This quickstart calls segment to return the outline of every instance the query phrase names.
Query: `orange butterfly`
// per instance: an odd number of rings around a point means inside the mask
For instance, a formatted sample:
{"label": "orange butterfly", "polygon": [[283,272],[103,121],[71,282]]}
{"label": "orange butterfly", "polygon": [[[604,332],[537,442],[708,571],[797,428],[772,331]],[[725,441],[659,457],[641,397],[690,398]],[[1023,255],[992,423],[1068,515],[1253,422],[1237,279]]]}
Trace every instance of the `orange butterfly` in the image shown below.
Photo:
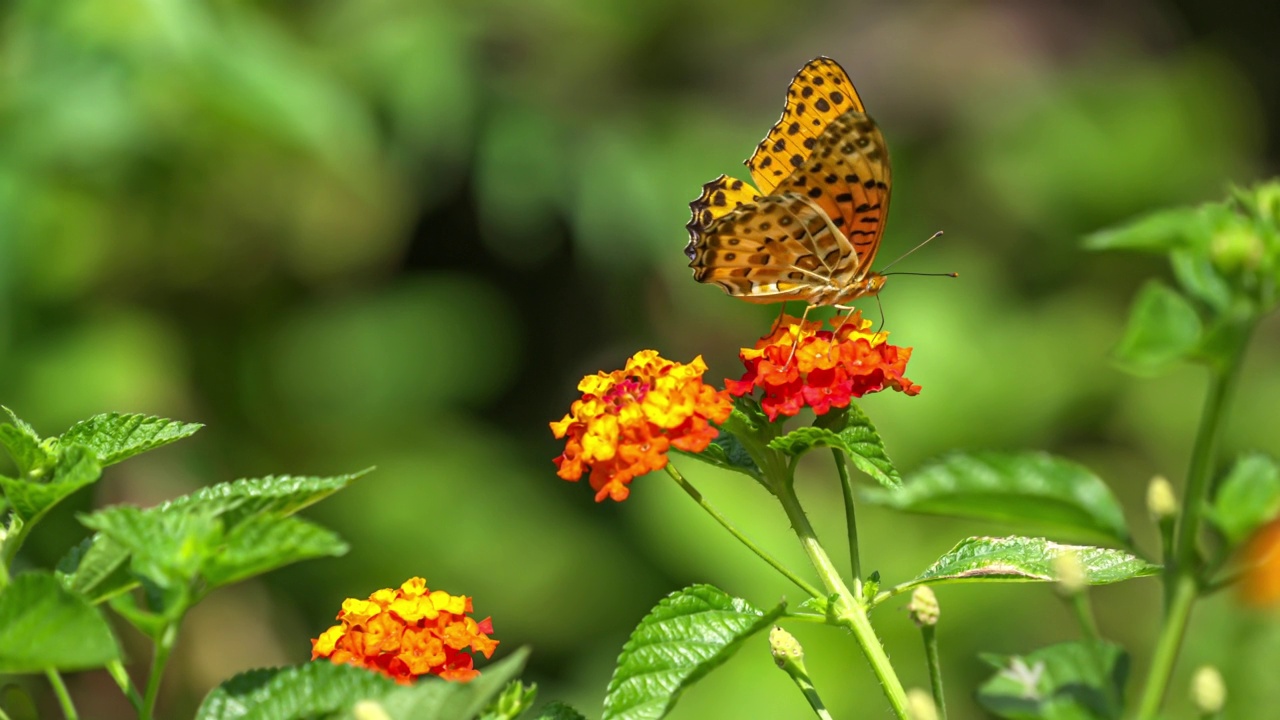
{"label": "orange butterfly", "polygon": [[806,64],[790,83],[783,115],[746,162],[759,193],[742,181],[723,175],[703,186],[702,194],[691,203],[690,241],[685,250],[697,281],[717,284],[730,295],[755,303],[801,300],[812,306],[836,306],[880,292],[886,278],[870,269],[882,237],[890,200],[890,167],[886,143],[878,127],[867,114],[846,72],[833,59],[819,57]]}

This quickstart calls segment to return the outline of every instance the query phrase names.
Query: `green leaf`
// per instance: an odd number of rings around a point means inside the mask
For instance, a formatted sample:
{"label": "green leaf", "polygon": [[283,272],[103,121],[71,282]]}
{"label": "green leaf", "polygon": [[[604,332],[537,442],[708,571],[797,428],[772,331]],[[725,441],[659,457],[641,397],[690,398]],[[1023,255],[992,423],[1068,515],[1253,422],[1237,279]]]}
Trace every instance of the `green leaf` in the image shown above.
{"label": "green leaf", "polygon": [[192,435],[203,426],[195,423],[185,423],[158,417],[135,414],[110,413],[97,415],[75,424],[59,437],[62,444],[81,444],[95,451],[103,468],[146,451],[160,447]]}
{"label": "green leaf", "polygon": [[1054,559],[1065,553],[1075,553],[1088,583],[1094,585],[1107,584],[1157,574],[1161,568],[1123,551],[1089,546],[1059,544],[1046,539],[1014,536],[1001,538],[975,537],[964,539],[913,580],[894,589],[895,594],[919,585],[971,581],[1026,582],[1055,582]]}
{"label": "green leaf", "polygon": [[14,479],[0,476],[0,485],[15,513],[30,526],[57,504],[81,488],[94,482],[100,477],[101,470],[95,454],[85,446],[73,445],[62,449],[49,482]]}
{"label": "green leaf", "polygon": [[249,671],[225,682],[206,697],[196,714],[196,720],[283,719],[325,717],[355,718],[354,707],[361,702],[374,703],[389,717],[398,720],[439,720],[445,718],[463,720],[475,717],[524,666],[528,651],[521,649],[508,658],[484,668],[480,676],[469,683],[450,682],[431,677],[422,678],[409,686],[402,686],[375,672],[352,666],[321,661],[288,668]]}
{"label": "green leaf", "polygon": [[217,512],[229,526],[258,515],[268,515],[280,517],[291,515],[346,487],[355,480],[371,472],[370,468],[355,473],[329,477],[315,477],[271,476],[263,478],[243,479],[202,488],[191,494],[175,498],[155,508],[156,512],[166,512],[193,506],[217,508]]}
{"label": "green leaf", "polygon": [[201,573],[210,589],[240,581],[300,561],[319,557],[344,555],[349,548],[335,533],[305,520],[292,517],[281,518],[258,516],[237,526],[227,534],[224,544],[202,564]]}
{"label": "green leaf", "polygon": [[707,448],[700,453],[687,452],[676,449],[681,455],[692,457],[717,467],[745,474],[759,480],[763,477],[760,469],[741,444],[736,437],[722,429],[719,436],[709,444]]}
{"label": "green leaf", "polygon": [[732,656],[747,638],[771,625],[786,610],[783,604],[766,613],[709,585],[694,585],[666,596],[639,624],[624,647],[606,693],[603,720],[663,718],[687,687]]}
{"label": "green leaf", "polygon": [[861,495],[868,501],[908,512],[971,518],[1047,528],[1087,538],[1130,544],[1130,537],[1120,505],[1104,482],[1083,466],[1043,453],[1032,452],[1016,453],[977,452],[950,454],[909,475],[903,489],[893,492],[876,489],[865,490]]}
{"label": "green leaf", "polygon": [[1180,286],[1190,295],[1197,298],[1213,309],[1220,312],[1231,306],[1233,295],[1231,285],[1220,273],[1204,250],[1196,249],[1174,251],[1170,256],[1171,266]]}
{"label": "green leaf", "polygon": [[11,423],[0,424],[0,441],[14,461],[24,479],[39,479],[45,470],[56,462],[56,457],[41,443],[41,439],[31,426],[16,416],[9,408],[0,406],[11,419]]}
{"label": "green leaf", "polygon": [[128,570],[129,551],[103,534],[96,533],[78,544],[59,562],[57,576],[67,588],[84,596],[95,604],[116,595],[137,585],[137,581]]}
{"label": "green leaf", "polygon": [[1280,468],[1272,458],[1260,453],[1253,453],[1240,456],[1220,486],[1208,515],[1210,519],[1232,545],[1238,544],[1251,535],[1258,527],[1280,515]]}
{"label": "green leaf", "polygon": [[586,720],[585,716],[580,713],[575,709],[568,705],[560,702],[552,702],[540,709],[532,720]]}
{"label": "green leaf", "polygon": [[195,716],[196,720],[229,720],[248,719],[261,720],[330,717],[362,700],[379,700],[398,687],[392,679],[372,671],[350,665],[336,665],[326,660],[287,668],[253,670],[234,676],[211,691],[201,704]]}
{"label": "green leaf", "polygon": [[1096,232],[1085,238],[1084,247],[1091,250],[1133,250],[1157,253],[1163,253],[1173,249],[1185,247],[1191,244],[1196,233],[1206,233],[1204,208],[1178,208],[1156,212],[1120,226]]}
{"label": "green leaf", "polygon": [[1021,720],[1112,720],[1121,717],[1123,692],[1129,669],[1129,658],[1120,646],[1101,641],[1073,641],[1042,648],[1024,657],[983,654],[982,659],[1000,671],[980,687],[977,696],[979,704],[999,717]]}
{"label": "green leaf", "polygon": [[1197,312],[1181,294],[1156,281],[1149,281],[1137,297],[1131,310],[1125,335],[1113,352],[1114,360],[1128,371],[1140,375],[1153,374],[1176,362],[1190,358],[1199,344],[1202,336],[1202,325]]}
{"label": "green leaf", "polygon": [[[816,444],[843,450],[848,462],[886,488],[894,490],[902,486],[902,478],[887,454],[882,440],[870,419],[857,405],[852,403],[846,408],[834,410],[816,419],[814,428],[802,428],[770,443],[770,447],[782,450],[774,444],[785,443],[800,453]],[[821,431],[822,435],[806,437],[803,432],[807,430]],[[794,444],[786,441],[796,435]]]}
{"label": "green leaf", "polygon": [[38,673],[49,669],[76,670],[100,667],[120,657],[118,646],[105,619],[86,599],[64,588],[50,572],[28,572],[15,577],[11,583],[0,591],[0,673]]}

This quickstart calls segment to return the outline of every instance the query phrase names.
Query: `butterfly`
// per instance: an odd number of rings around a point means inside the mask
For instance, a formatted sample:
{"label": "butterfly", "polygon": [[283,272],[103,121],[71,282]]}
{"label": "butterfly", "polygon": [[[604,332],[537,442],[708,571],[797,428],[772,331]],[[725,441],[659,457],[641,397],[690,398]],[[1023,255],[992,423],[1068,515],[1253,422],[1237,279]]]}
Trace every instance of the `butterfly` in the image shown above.
{"label": "butterfly", "polygon": [[690,203],[689,242],[685,250],[697,281],[718,285],[729,294],[757,304],[797,300],[815,306],[841,306],[860,297],[877,294],[886,278],[870,269],[881,241],[889,206],[891,181],[887,144],[842,67],[831,58],[819,57],[804,65],[789,85],[783,114],[746,163],[756,187],[723,175],[704,185],[700,196]]}

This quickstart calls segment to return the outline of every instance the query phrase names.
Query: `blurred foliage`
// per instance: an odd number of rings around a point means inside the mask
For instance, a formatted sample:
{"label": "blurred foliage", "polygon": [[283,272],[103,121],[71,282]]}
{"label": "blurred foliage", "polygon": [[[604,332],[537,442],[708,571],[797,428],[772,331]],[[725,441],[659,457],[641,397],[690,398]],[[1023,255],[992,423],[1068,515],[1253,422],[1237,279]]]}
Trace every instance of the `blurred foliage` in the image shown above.
{"label": "blurred foliage", "polygon": [[[776,308],[754,308],[690,281],[682,253],[686,205],[706,179],[736,169],[777,116],[787,79],[809,57],[829,54],[849,69],[894,154],[895,201],[884,252],[890,260],[940,227],[948,233],[901,269],[960,271],[959,281],[894,278],[882,298],[894,343],[915,346],[911,377],[926,388],[920,398],[872,398],[865,405],[898,465],[908,469],[947,449],[1047,448],[1094,467],[1131,508],[1154,473],[1176,478],[1184,466],[1204,380],[1193,368],[1139,383],[1107,367],[1130,300],[1147,277],[1169,272],[1150,258],[1082,253],[1080,235],[1152,208],[1221,197],[1223,186],[1274,173],[1280,90],[1266,68],[1245,62],[1271,24],[1187,0],[1116,6],[809,2],[785,12],[763,0],[634,3],[374,0],[301,3],[14,0],[0,12],[0,401],[49,431],[108,409],[193,419],[209,426],[194,441],[107,473],[97,501],[150,504],[212,482],[288,469],[319,474],[381,468],[339,501],[312,513],[353,543],[348,557],[304,564],[241,590],[217,593],[189,619],[165,714],[187,717],[208,688],[242,668],[302,660],[343,599],[420,574],[432,585],[473,596],[507,647],[532,644],[531,671],[544,697],[598,709],[613,661],[633,624],[667,591],[702,580],[766,605],[782,591],[775,578],[726,539],[662,477],[641,481],[622,507],[595,506],[587,489],[555,478],[547,422],[565,412],[578,378],[650,346],[679,361],[705,353],[715,375],[736,376],[735,349],[763,332]],[[986,676],[976,652],[1011,653],[1065,639],[1067,610],[1034,588],[942,588],[940,639],[949,688],[976,687]],[[1182,667],[1214,662],[1233,680],[1232,697],[1274,704],[1280,691],[1259,669],[1274,663],[1280,624],[1243,613],[1226,597],[1198,612]],[[790,717],[801,710],[760,642],[684,698],[672,717]],[[870,507],[861,518],[866,565],[894,583],[912,576],[964,535],[998,531],[988,524],[904,517]],[[1248,447],[1279,454],[1270,418],[1280,397],[1275,326],[1260,331],[1226,450]],[[799,629],[812,674],[835,716],[857,716],[875,682],[847,640]],[[685,462],[687,474],[720,507],[782,556],[801,557],[781,518],[747,479]],[[1124,645],[1145,647],[1155,623],[1129,619],[1159,603],[1154,583],[1099,590],[1102,631]],[[913,626],[884,609],[875,618],[908,686],[928,684]],[[804,486],[819,531],[837,528],[838,487]],[[91,504],[86,496],[41,526],[46,533],[83,533],[70,514]],[[46,565],[67,542],[35,536],[26,549]],[[977,717],[973,700],[956,692],[952,718]],[[72,676],[73,693],[94,693],[103,677]]]}

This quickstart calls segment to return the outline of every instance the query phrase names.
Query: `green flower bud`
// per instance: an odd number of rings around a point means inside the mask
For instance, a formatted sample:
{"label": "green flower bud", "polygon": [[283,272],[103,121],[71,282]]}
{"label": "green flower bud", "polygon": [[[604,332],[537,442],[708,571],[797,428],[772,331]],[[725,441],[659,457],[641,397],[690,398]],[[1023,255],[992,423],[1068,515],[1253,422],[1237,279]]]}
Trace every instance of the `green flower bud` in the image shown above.
{"label": "green flower bud", "polygon": [[937,624],[940,613],[940,608],[934,592],[928,586],[920,586],[913,591],[911,600],[907,607],[912,620],[919,626],[933,626]]}
{"label": "green flower bud", "polygon": [[930,693],[919,688],[913,688],[907,691],[907,715],[910,720],[938,720],[938,712],[933,698]]}
{"label": "green flower bud", "polygon": [[1200,713],[1212,715],[1221,712],[1225,704],[1226,696],[1226,690],[1223,678],[1219,671],[1213,666],[1205,665],[1197,669],[1192,677],[1190,691],[1192,703]]}
{"label": "green flower bud", "polygon": [[1154,476],[1148,486],[1146,501],[1148,511],[1153,518],[1159,521],[1173,518],[1178,513],[1178,503],[1171,483],[1162,476]]}

